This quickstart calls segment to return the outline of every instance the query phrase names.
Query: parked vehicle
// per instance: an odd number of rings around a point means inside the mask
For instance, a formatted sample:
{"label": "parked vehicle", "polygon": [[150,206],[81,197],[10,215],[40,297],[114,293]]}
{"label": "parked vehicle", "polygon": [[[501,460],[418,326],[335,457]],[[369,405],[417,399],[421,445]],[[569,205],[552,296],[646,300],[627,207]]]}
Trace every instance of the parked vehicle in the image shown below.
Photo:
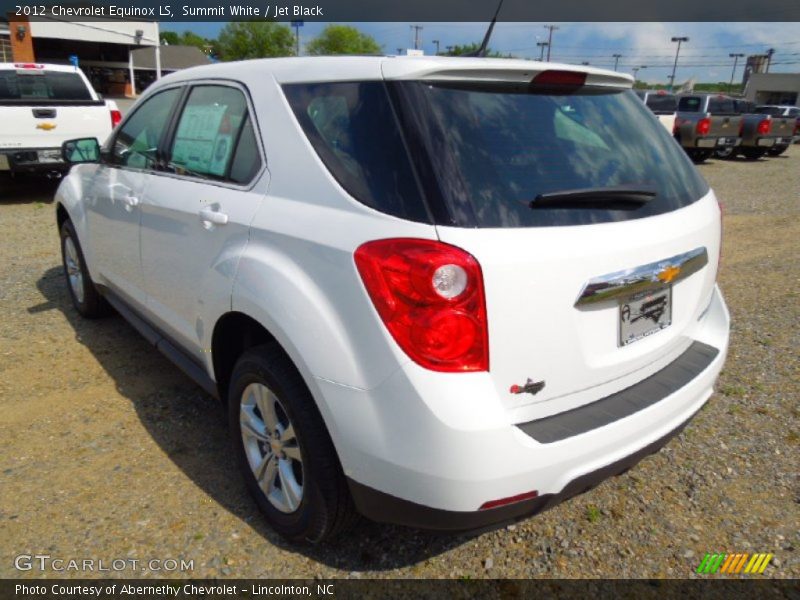
{"label": "parked vehicle", "polygon": [[62,160],[61,145],[66,140],[78,137],[94,137],[103,142],[116,124],[121,120],[121,114],[113,101],[104,101],[96,93],[83,73],[77,68],[70,66],[34,63],[0,63],[0,122],[4,123],[0,131],[0,171],[43,173],[52,176],[60,176],[69,166]]}
{"label": "parked vehicle", "polygon": [[646,105],[658,118],[658,119],[670,133],[674,133],[677,108],[677,97],[673,94],[664,90],[636,90],[636,94],[644,101]]}
{"label": "parked vehicle", "polygon": [[717,94],[690,93],[678,95],[678,109],[675,128],[675,136],[693,161],[702,162],[711,156],[715,150],[722,150],[736,147],[741,143],[740,132],[742,120],[730,98]]}
{"label": "parked vehicle", "polygon": [[756,160],[766,155],[771,150],[777,146],[783,146],[784,151],[791,142],[795,122],[793,118],[775,117],[768,114],[757,114],[755,104],[742,99],[731,98],[736,111],[742,116],[742,122],[740,128],[741,143],[736,147],[715,150],[715,155],[719,158],[731,158],[739,154],[750,160]]}
{"label": "parked vehicle", "polygon": [[[755,113],[772,115],[773,118],[787,118],[794,119],[794,127],[791,140],[795,143],[800,143],[800,108],[795,106],[783,105],[761,105],[755,107]],[[775,145],[768,150],[768,154],[774,156],[780,155],[787,150],[791,142],[787,143],[783,142]]]}
{"label": "parked vehicle", "polygon": [[319,541],[344,530],[357,510],[373,520],[458,531],[525,517],[627,469],[675,435],[707,401],[728,349],[729,316],[716,282],[722,221],[716,197],[685,155],[632,92],[630,76],[603,70],[517,60],[429,57],[304,57],[217,64],[178,71],[153,84],[102,148],[93,138],[65,142],[62,153],[75,165],[59,187],[55,202],[69,292],[78,313],[95,318],[110,304],[201,386],[227,403],[234,454],[249,487],[271,526],[289,539]]}

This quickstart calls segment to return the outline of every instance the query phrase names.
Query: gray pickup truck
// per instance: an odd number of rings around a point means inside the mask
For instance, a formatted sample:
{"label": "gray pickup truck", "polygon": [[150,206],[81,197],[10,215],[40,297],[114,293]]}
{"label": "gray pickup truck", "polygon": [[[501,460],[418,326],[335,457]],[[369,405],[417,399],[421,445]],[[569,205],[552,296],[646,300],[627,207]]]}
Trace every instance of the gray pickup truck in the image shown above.
{"label": "gray pickup truck", "polygon": [[697,93],[678,94],[678,107],[674,135],[691,159],[695,162],[702,162],[711,157],[716,150],[734,148],[741,143],[740,130],[743,118],[737,111],[732,99],[718,94]]}
{"label": "gray pickup truck", "polygon": [[[794,119],[794,128],[792,134],[793,143],[800,143],[800,107],[787,105],[760,105],[755,107],[755,112],[759,114],[766,114],[770,115],[774,118],[789,118],[790,122]],[[772,156],[776,156],[784,153],[791,143],[791,140],[785,140],[781,143],[778,143],[768,150],[768,154]]]}
{"label": "gray pickup truck", "polygon": [[735,109],[742,117],[742,123],[740,127],[741,144],[732,148],[720,148],[715,151],[715,157],[720,158],[731,158],[740,155],[749,160],[756,160],[772,152],[776,148],[781,149],[777,154],[781,153],[791,143],[795,126],[795,119],[787,117],[774,116],[757,112],[755,103],[740,99],[730,98],[734,105]]}

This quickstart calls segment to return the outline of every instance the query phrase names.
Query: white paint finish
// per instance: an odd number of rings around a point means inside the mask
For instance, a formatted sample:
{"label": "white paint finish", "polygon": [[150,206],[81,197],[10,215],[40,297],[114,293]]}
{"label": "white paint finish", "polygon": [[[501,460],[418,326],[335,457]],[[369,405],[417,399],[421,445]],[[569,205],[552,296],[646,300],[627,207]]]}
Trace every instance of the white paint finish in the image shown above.
{"label": "white paint finish", "polygon": [[[32,149],[59,148],[64,141],[84,137],[96,137],[101,144],[111,132],[111,105],[107,102],[103,105],[89,105],[75,106],[52,104],[42,105],[32,101],[18,106],[0,105],[0,149]],[[93,101],[97,101],[98,97],[82,71],[71,66],[43,64],[41,69],[36,68],[36,72],[67,72],[77,74],[83,81]],[[33,107],[56,110],[55,118],[34,118]],[[0,63],[0,70],[17,70],[13,63]]]}

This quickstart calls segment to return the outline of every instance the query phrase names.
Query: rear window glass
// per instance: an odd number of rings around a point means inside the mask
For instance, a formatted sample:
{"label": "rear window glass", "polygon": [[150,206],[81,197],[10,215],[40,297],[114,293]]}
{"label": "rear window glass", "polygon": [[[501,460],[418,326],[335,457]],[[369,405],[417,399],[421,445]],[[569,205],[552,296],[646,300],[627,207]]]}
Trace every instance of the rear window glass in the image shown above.
{"label": "rear window glass", "polygon": [[702,101],[699,97],[690,96],[688,97],[682,97],[679,99],[678,110],[684,112],[699,112],[701,107]]}
{"label": "rear window glass", "polygon": [[755,111],[758,114],[765,114],[775,116],[781,116],[784,110],[779,107],[762,106],[756,108]]}
{"label": "rear window glass", "polygon": [[83,79],[76,73],[33,70],[1,70],[0,75],[0,101],[93,101],[91,93]]}
{"label": "rear window glass", "polygon": [[[588,87],[561,93],[547,89],[540,93],[527,86],[464,85],[445,83],[397,82],[402,111],[413,116],[407,120],[421,137],[442,197],[456,225],[475,227],[563,226],[634,219],[673,211],[697,200],[707,192],[708,186],[663,126],[654,120],[632,91],[611,91]],[[655,198],[633,210],[598,208],[530,208],[539,195],[563,191],[623,187],[655,191]]]}
{"label": "rear window glass", "polygon": [[286,84],[283,89],[294,113],[309,140],[327,168],[347,192],[362,203],[382,212],[413,221],[430,221],[429,217],[411,166],[406,148],[383,82],[336,82],[312,84]]}
{"label": "rear window glass", "polygon": [[675,96],[671,94],[664,94],[652,93],[647,96],[646,104],[654,113],[674,113],[677,109],[677,100]]}
{"label": "rear window glass", "polygon": [[[724,97],[710,97],[708,103],[708,112],[715,114],[738,114],[739,112],[733,99]],[[744,107],[746,111],[746,107]]]}

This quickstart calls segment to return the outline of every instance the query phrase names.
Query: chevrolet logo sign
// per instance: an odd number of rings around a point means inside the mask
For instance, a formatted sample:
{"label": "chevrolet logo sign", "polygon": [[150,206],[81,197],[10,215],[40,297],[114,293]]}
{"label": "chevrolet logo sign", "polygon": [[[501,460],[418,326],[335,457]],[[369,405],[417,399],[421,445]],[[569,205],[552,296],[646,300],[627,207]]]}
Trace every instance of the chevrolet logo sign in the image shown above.
{"label": "chevrolet logo sign", "polygon": [[39,129],[47,131],[49,131],[54,129],[58,126],[54,123],[46,122],[45,123],[41,123],[36,125],[36,128]]}
{"label": "chevrolet logo sign", "polygon": [[661,270],[657,275],[658,280],[664,283],[669,283],[673,281],[681,272],[681,268],[677,266],[669,266]]}

